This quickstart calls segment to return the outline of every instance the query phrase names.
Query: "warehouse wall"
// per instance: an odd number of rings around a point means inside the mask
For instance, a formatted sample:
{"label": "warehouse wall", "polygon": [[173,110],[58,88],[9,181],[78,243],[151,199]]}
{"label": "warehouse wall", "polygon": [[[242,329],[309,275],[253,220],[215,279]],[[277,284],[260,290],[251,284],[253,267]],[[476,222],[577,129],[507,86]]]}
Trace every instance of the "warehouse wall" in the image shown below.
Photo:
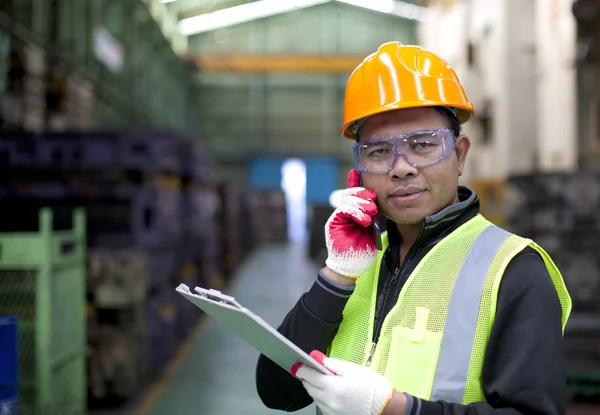
{"label": "warehouse wall", "polygon": [[558,0],[548,1],[536,0],[536,10],[538,26],[536,36],[539,52],[537,56],[538,102],[540,113],[545,115],[538,123],[539,129],[538,143],[540,170],[545,171],[572,171],[577,169],[578,151],[577,129],[576,80],[576,24],[572,11],[573,0]]}
{"label": "warehouse wall", "polygon": [[[212,151],[219,162],[222,177],[244,181],[247,171],[246,161],[256,155],[292,157],[329,156],[340,158],[339,183],[344,186],[348,169],[352,167],[351,145],[340,137],[339,130],[341,123],[344,88],[349,74],[271,74],[263,75],[207,74],[198,76],[201,87],[198,131],[201,138]],[[190,51],[227,53],[236,52],[255,54],[366,55],[373,52],[382,43],[392,40],[399,40],[405,43],[415,43],[415,22],[340,4],[332,3],[305,9],[191,37],[189,41]]]}
{"label": "warehouse wall", "polygon": [[482,179],[500,179],[512,175],[536,170],[551,171],[570,171],[576,169],[577,159],[576,110],[575,101],[575,30],[570,0],[508,0],[500,2],[491,2],[483,0],[459,0],[450,2],[433,1],[428,12],[428,18],[419,28],[419,43],[445,57],[455,68],[476,108],[476,118],[465,126],[465,131],[474,140],[465,180]]}

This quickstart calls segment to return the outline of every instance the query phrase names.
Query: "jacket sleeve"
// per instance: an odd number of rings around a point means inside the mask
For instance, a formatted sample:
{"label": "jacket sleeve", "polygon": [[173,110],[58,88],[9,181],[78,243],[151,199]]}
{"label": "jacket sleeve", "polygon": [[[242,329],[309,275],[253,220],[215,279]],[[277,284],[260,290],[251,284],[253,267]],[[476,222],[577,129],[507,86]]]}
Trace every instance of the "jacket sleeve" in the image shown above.
{"label": "jacket sleeve", "polygon": [[500,287],[496,317],[485,354],[482,376],[482,384],[486,401],[465,405],[454,404],[440,401],[434,402],[412,398],[412,404],[408,415],[526,415],[530,414],[551,415],[564,415],[566,411],[566,379],[561,318],[562,310],[557,293],[542,259],[533,249],[529,248],[513,259],[507,268]]}
{"label": "jacket sleeve", "polygon": [[[333,340],[341,323],[343,310],[354,289],[354,285],[349,287],[338,285],[328,280],[321,271],[311,289],[301,297],[294,307],[287,315],[279,327],[278,331],[308,354],[313,350],[319,350],[324,353]],[[256,369],[256,384],[258,394],[264,405],[271,409],[290,411],[295,411],[310,405],[313,401],[304,388],[301,382],[265,356],[260,354]]]}

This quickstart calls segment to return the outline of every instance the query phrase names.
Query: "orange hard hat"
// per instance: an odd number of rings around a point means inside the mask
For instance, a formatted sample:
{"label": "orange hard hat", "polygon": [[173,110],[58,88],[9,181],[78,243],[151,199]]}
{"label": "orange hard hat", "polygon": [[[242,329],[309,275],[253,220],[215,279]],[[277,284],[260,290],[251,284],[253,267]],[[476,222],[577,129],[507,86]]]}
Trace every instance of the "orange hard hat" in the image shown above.
{"label": "orange hard hat", "polygon": [[399,42],[389,42],[380,46],[378,51],[365,58],[352,73],[346,85],[344,107],[344,123],[341,129],[342,136],[351,139],[356,139],[357,125],[370,116],[383,112],[405,108],[439,106],[445,107],[453,111],[460,123],[466,123],[474,114],[473,104],[469,102],[462,86],[455,72],[445,60],[433,53],[423,49],[419,46],[403,45]]}

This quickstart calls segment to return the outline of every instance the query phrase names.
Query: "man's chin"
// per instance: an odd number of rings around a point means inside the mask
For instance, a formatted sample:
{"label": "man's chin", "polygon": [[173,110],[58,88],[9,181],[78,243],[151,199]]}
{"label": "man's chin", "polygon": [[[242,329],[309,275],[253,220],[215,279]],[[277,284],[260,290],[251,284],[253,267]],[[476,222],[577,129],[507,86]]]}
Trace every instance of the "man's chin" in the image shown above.
{"label": "man's chin", "polygon": [[407,215],[397,216],[391,219],[394,222],[398,225],[401,226],[420,225],[423,221],[425,217],[425,216],[417,214],[413,215]]}
{"label": "man's chin", "polygon": [[398,225],[401,226],[420,225],[423,221],[426,215],[422,211],[420,212],[413,208],[406,208],[401,210],[403,212],[395,212],[395,214],[384,214],[385,218],[386,217]]}

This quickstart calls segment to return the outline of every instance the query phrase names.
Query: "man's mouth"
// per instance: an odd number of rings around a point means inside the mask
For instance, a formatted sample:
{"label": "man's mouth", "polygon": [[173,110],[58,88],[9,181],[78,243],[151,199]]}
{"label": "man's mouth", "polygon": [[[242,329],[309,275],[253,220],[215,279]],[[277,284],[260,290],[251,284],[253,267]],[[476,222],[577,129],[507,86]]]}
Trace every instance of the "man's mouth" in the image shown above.
{"label": "man's mouth", "polygon": [[419,198],[425,191],[421,188],[413,186],[409,186],[407,187],[399,188],[392,192],[390,196],[391,199],[398,203],[403,203],[412,202]]}

